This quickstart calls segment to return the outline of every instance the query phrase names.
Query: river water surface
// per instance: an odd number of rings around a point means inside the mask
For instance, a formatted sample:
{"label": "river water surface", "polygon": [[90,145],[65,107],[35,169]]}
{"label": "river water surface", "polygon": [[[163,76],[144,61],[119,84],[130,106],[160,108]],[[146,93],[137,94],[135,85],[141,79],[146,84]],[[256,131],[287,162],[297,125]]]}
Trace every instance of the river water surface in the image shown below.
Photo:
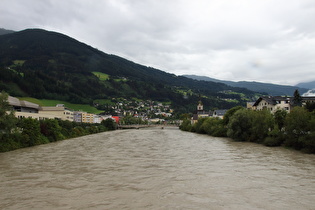
{"label": "river water surface", "polygon": [[315,156],[280,148],[269,148],[257,144],[233,142],[229,139],[213,137],[186,132],[174,128],[156,129],[120,130],[92,135],[0,154],[0,209],[215,209],[315,209]]}

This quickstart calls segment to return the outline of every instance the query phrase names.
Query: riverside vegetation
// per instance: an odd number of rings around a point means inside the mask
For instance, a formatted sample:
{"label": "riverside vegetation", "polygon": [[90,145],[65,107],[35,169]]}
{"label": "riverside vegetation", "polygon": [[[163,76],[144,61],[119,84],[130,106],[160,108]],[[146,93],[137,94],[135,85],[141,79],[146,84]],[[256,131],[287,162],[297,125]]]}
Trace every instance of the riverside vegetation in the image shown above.
{"label": "riverside vegetation", "polygon": [[8,103],[7,100],[8,95],[3,92],[0,95],[0,152],[4,152],[16,149],[38,145],[62,140],[81,136],[96,133],[112,130],[116,129],[116,123],[114,123],[112,119],[103,120],[101,124],[95,124],[81,123],[52,119],[38,120],[30,118],[25,118],[19,119],[15,117],[13,112],[10,112],[11,108]]}
{"label": "riverside vegetation", "polygon": [[297,106],[292,109],[290,114],[283,110],[276,111],[274,115],[267,110],[256,111],[247,109],[239,106],[228,110],[223,119],[215,118],[202,118],[198,120],[198,122],[192,125],[190,119],[186,118],[180,127],[181,130],[194,132],[202,134],[207,134],[218,137],[230,137],[236,141],[253,142],[263,144],[267,146],[282,146],[299,150],[309,153],[315,153],[315,114],[314,105],[309,104],[306,108]]}

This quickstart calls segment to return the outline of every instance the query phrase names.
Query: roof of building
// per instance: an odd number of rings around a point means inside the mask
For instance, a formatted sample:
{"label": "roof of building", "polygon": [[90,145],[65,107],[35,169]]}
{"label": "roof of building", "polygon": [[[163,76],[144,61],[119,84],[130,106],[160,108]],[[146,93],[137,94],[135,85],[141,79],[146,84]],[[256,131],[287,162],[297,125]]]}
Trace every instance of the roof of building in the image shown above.
{"label": "roof of building", "polygon": [[225,109],[223,110],[214,110],[213,114],[217,116],[224,116],[224,114],[228,111]]}
{"label": "roof of building", "polygon": [[10,96],[8,96],[8,101],[9,105],[13,106],[24,107],[28,108],[39,109],[39,105],[37,104],[26,101],[20,100],[17,98]]}
{"label": "roof of building", "polygon": [[314,101],[315,100],[315,96],[302,96],[302,100],[304,100],[309,101],[307,100]]}
{"label": "roof of building", "polygon": [[50,106],[46,106],[44,107],[40,107],[40,110],[43,111],[64,111],[65,109],[65,107],[60,107]]}

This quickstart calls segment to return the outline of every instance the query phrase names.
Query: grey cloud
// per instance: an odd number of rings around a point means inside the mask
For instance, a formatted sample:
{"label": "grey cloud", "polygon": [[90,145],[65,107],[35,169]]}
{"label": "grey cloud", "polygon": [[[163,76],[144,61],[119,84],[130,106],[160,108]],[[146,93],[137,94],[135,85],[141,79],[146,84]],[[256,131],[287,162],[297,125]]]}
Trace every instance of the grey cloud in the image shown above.
{"label": "grey cloud", "polygon": [[106,52],[119,55],[139,63],[177,74],[198,74],[228,80],[251,80],[292,84],[305,80],[315,79],[315,75],[311,74],[315,66],[314,60],[315,54],[315,27],[313,23],[315,16],[315,4],[313,0],[285,0],[269,1],[259,0],[255,1],[245,0],[240,1],[220,0],[195,0],[176,0],[172,1],[164,0],[150,0],[146,1],[138,0],[96,0],[92,1],[78,0],[57,1],[53,0],[2,0],[2,6],[0,10],[0,26],[8,29],[19,30],[30,27],[39,27],[64,33]]}

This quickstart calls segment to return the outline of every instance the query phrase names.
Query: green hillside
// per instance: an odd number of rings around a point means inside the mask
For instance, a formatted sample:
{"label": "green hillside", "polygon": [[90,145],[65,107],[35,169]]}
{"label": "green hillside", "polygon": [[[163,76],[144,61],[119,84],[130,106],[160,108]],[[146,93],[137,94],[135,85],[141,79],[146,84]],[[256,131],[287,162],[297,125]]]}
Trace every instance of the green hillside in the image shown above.
{"label": "green hillside", "polygon": [[[171,100],[173,108],[180,112],[192,111],[195,107],[196,102],[202,96],[205,107],[212,108],[229,108],[238,105],[243,105],[247,101],[257,97],[256,93],[244,88],[228,86],[222,83],[199,81],[172,74],[136,63],[114,55],[107,54],[67,36],[59,33],[36,29],[28,29],[23,31],[2,35],[0,37],[0,90],[4,90],[13,96],[28,97],[66,101],[75,104],[87,104],[92,105],[95,100],[103,100],[120,97],[129,98],[149,99],[163,102]],[[233,92],[238,94],[229,94],[226,90]]]}

